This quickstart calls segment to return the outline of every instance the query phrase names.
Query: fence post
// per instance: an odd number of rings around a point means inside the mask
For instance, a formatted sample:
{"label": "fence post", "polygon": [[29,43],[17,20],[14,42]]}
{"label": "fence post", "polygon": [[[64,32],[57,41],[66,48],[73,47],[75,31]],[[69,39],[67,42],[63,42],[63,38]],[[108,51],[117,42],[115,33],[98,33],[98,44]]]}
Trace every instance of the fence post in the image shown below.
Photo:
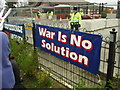
{"label": "fence post", "polygon": [[23,39],[24,45],[26,43],[26,39],[25,28],[25,24],[23,24]]}
{"label": "fence post", "polygon": [[35,36],[36,38],[35,33],[36,33],[35,30],[35,23],[33,19],[32,21],[33,27],[32,28],[33,40],[34,51],[36,51],[35,42]]}
{"label": "fence post", "polygon": [[117,4],[117,11],[116,18],[120,19],[120,1],[118,1]]}
{"label": "fence post", "polygon": [[110,31],[110,42],[109,49],[108,62],[107,74],[106,87],[108,88],[112,88],[110,81],[112,80],[113,76],[114,69],[115,57],[115,48],[116,36],[117,31],[116,33],[115,30],[115,29],[112,29],[112,31]]}

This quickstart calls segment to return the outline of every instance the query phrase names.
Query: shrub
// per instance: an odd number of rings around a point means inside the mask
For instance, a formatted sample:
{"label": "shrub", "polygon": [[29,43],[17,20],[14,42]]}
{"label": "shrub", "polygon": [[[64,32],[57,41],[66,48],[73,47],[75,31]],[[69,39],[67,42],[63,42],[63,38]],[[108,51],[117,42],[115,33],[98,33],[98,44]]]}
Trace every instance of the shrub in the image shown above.
{"label": "shrub", "polygon": [[11,53],[15,58],[21,70],[28,76],[33,76],[34,74],[34,73],[38,67],[38,54],[36,53],[34,53],[33,47],[27,43],[24,42],[19,40],[18,42],[17,38],[13,39],[10,39]]}
{"label": "shrub", "polygon": [[26,88],[47,88],[51,86],[52,84],[52,82],[49,76],[49,74],[46,74],[42,72],[38,69],[39,64],[38,61],[38,56],[39,56],[38,52],[39,52],[37,48],[36,49],[36,53],[35,53],[33,48],[32,45],[30,45],[21,40],[19,40],[16,38],[8,40],[10,41],[11,51],[11,53],[15,58],[19,66],[22,73],[21,72],[21,76],[24,80],[23,83],[25,87],[26,85]]}
{"label": "shrub", "polygon": [[103,12],[101,14],[101,18],[106,18],[107,17],[107,13]]}
{"label": "shrub", "polygon": [[52,84],[52,80],[50,78],[49,74],[41,72],[38,72],[36,75],[36,77],[38,81],[41,88],[46,88],[44,87],[49,88]]}

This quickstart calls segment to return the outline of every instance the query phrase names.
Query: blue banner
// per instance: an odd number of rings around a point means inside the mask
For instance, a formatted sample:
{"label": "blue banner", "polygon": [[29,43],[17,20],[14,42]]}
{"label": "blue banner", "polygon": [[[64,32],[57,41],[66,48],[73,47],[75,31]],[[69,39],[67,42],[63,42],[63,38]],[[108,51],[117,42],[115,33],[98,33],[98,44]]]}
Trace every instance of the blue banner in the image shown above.
{"label": "blue banner", "polygon": [[77,31],[63,29],[52,27],[42,25],[38,25],[37,23],[36,28],[36,47],[39,47],[43,50],[65,61],[75,65],[94,74],[98,74],[100,59],[101,44],[102,40],[101,36],[99,35],[90,34]]}
{"label": "blue banner", "polygon": [[21,37],[25,37],[25,31],[24,24],[20,24],[8,23],[4,23],[4,31],[6,31],[10,33]]}

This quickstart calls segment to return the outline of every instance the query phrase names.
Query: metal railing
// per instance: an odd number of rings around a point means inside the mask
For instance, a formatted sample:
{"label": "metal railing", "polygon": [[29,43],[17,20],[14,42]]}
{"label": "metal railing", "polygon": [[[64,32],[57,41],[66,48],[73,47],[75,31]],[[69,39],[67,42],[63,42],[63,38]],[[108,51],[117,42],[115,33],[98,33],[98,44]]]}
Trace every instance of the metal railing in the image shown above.
{"label": "metal railing", "polygon": [[[66,62],[55,57],[51,55],[50,54],[40,50],[40,54],[39,61],[40,67],[41,67],[49,72],[52,78],[53,78],[64,85],[70,88],[74,88],[73,87],[78,85],[79,84],[83,85],[83,87],[94,87],[94,88],[99,86],[106,82],[107,71],[108,65],[108,57],[109,51],[110,37],[105,37],[107,38],[103,38],[101,52],[101,58],[99,72],[101,72],[97,75],[94,75],[78,67],[73,65],[68,62]],[[120,41],[116,41],[118,42],[115,42],[115,60],[113,76],[119,80],[120,78]],[[26,37],[28,38],[28,42],[32,44],[33,44],[33,35],[32,31],[33,23],[31,19],[27,19],[23,18],[23,21],[21,21],[13,22],[15,21],[11,19],[10,23],[11,22],[16,23],[24,23],[26,28],[29,26],[30,30],[28,30],[26,29]],[[45,25],[59,28],[70,29],[70,28],[69,24],[55,23],[42,23],[42,25]],[[85,28],[80,28],[80,31],[84,32],[88,32]],[[118,80],[117,86],[119,86],[119,82]],[[95,31],[91,31],[91,32],[88,33],[95,33],[93,32]]]}

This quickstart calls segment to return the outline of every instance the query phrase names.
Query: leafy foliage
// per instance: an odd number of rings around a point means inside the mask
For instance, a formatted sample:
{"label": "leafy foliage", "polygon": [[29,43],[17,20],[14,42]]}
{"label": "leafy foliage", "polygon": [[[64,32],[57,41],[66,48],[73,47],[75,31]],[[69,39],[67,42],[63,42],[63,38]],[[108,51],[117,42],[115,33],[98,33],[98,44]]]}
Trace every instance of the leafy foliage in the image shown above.
{"label": "leafy foliage", "polygon": [[107,17],[107,13],[103,12],[101,14],[101,18],[106,18]]}
{"label": "leafy foliage", "polygon": [[[11,53],[15,58],[22,72],[22,75],[21,75],[24,80],[25,78],[25,82],[22,83],[24,83],[26,87],[39,88],[47,88],[51,86],[52,84],[52,82],[49,76],[49,74],[46,74],[39,70],[38,67],[39,67],[38,58],[39,54],[38,56],[38,50],[37,48],[35,53],[34,50],[32,46],[33,45],[30,45],[27,43],[21,40],[19,40],[16,38],[8,40],[10,41],[11,51]],[[33,82],[33,85],[29,85],[31,81]]]}
{"label": "leafy foliage", "polygon": [[29,76],[33,76],[34,75],[34,71],[37,69],[38,65],[38,54],[36,53],[34,53],[33,47],[30,45],[26,43],[24,43],[24,42],[19,40],[19,41],[18,43],[17,39],[12,39],[14,40],[10,40],[11,46],[11,53],[15,58],[19,65],[21,69],[25,74]]}
{"label": "leafy foliage", "polygon": [[49,77],[49,74],[41,72],[38,72],[36,75],[38,81],[41,88],[45,88],[44,87],[48,88],[52,85],[52,81]]}

